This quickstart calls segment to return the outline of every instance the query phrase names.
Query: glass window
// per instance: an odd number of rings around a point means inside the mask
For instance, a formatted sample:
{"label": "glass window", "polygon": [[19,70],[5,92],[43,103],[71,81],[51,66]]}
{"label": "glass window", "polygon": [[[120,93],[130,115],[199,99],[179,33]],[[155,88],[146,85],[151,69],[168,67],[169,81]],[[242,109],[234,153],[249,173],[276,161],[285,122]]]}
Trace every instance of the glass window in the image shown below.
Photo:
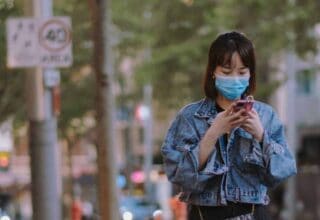
{"label": "glass window", "polygon": [[297,83],[297,92],[298,94],[302,94],[309,95],[314,93],[315,92],[316,80],[316,76],[315,69],[305,69],[297,73],[296,77]]}

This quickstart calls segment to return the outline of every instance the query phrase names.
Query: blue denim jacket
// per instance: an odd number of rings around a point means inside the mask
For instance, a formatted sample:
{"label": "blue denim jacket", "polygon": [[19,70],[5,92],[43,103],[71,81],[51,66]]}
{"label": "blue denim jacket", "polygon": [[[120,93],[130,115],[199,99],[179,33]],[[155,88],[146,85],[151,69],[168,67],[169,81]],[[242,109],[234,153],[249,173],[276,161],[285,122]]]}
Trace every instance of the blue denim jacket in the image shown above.
{"label": "blue denim jacket", "polygon": [[163,144],[161,150],[165,163],[165,170],[169,180],[181,189],[180,200],[193,204],[208,206],[215,206],[226,205],[228,201],[258,204],[269,204],[269,198],[267,194],[267,189],[275,186],[297,172],[295,159],[289,149],[285,137],[284,128],[275,112],[269,105],[256,101],[253,106],[258,113],[264,129],[263,141],[260,143],[252,137],[252,135],[241,128],[237,128],[233,129],[229,136],[228,143],[224,143],[223,135],[218,139],[219,143],[215,147],[204,168],[199,171],[199,162],[198,157],[199,143],[215,117],[217,112],[214,102],[207,98],[198,102],[190,104],[183,108],[178,114],[169,129]]}

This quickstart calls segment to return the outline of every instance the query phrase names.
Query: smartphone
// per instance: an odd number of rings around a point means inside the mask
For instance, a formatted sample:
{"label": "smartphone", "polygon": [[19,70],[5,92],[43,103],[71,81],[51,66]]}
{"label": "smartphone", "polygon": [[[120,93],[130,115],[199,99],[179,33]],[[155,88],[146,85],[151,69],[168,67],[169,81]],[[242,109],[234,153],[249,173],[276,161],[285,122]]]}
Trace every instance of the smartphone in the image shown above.
{"label": "smartphone", "polygon": [[234,111],[236,112],[244,108],[245,109],[247,110],[245,111],[250,111],[252,109],[254,101],[252,96],[248,96],[246,99],[242,99],[237,101],[235,107],[234,106]]}

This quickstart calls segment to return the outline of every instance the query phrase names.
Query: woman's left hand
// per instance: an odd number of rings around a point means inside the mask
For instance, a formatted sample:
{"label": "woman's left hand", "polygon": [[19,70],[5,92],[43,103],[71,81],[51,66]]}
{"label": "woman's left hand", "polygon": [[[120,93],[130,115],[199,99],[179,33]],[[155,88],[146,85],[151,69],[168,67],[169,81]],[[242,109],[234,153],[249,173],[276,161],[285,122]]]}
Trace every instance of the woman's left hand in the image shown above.
{"label": "woman's left hand", "polygon": [[262,141],[263,137],[264,129],[263,127],[259,116],[255,109],[252,108],[252,110],[247,112],[248,119],[247,119],[242,123],[241,128],[252,134],[253,137],[260,142]]}

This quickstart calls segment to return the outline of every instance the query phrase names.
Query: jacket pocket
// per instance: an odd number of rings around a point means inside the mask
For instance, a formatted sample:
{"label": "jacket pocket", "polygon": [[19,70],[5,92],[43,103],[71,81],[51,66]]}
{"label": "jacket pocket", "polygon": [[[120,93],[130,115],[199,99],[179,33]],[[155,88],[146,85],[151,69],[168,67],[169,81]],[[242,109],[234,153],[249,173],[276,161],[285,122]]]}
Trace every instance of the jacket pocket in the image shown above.
{"label": "jacket pocket", "polygon": [[243,162],[248,164],[264,167],[264,162],[263,158],[262,147],[256,140],[243,137],[240,137],[238,141],[238,143],[239,153]]}

